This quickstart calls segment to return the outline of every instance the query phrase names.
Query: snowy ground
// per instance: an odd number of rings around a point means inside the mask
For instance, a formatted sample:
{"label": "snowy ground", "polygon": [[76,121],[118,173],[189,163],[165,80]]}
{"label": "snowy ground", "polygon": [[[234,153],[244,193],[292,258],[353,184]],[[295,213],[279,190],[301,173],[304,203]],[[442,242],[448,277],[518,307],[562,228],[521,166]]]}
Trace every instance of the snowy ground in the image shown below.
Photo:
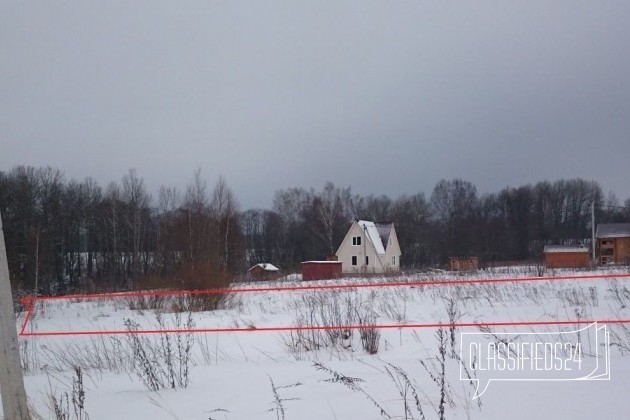
{"label": "snowy ground", "polygon": [[[476,387],[468,380],[460,380],[460,336],[461,332],[481,332],[477,327],[456,328],[452,344],[450,328],[444,328],[444,383],[442,387],[438,328],[391,328],[379,330],[378,351],[372,355],[363,349],[359,330],[353,330],[349,338],[334,336],[345,329],[326,331],[260,331],[267,327],[355,325],[359,323],[380,325],[474,323],[498,321],[532,321],[630,319],[630,278],[539,282],[519,281],[495,284],[406,286],[308,291],[274,291],[234,294],[222,310],[175,315],[163,301],[161,310],[132,310],[128,299],[92,299],[38,302],[26,332],[126,330],[130,326],[141,329],[185,328],[188,321],[193,328],[244,328],[245,331],[180,334],[26,337],[20,338],[28,395],[36,412],[44,418],[54,418],[53,398],[75,418],[77,380],[73,365],[82,367],[85,396],[84,410],[91,419],[323,419],[438,418],[442,399],[445,419],[552,418],[590,419],[595,417],[626,418],[630,412],[630,400],[625,396],[630,386],[630,324],[610,325],[610,381],[492,382],[480,399],[472,399]],[[178,383],[173,390],[168,379],[159,391],[149,391],[137,373],[143,366],[137,356],[139,349],[148,354],[144,367],[171,372],[175,382],[185,382],[185,371],[189,368],[187,388]],[[576,325],[497,327],[483,330],[486,342],[497,342],[501,332],[550,333],[563,340],[561,332],[576,330]],[[395,281],[460,280],[465,277],[440,273],[422,274],[393,279],[344,279],[343,284],[379,283]],[[535,274],[524,269],[474,273],[473,278],[523,277]],[[596,360],[590,336],[581,335],[586,363]],[[164,366],[168,349],[172,352],[172,370]],[[295,281],[275,283],[283,287],[305,284]],[[629,274],[627,269],[595,274]],[[190,344],[190,363],[179,363],[187,358],[186,346]],[[244,286],[249,288],[268,287],[269,283]],[[332,285],[340,282],[326,281],[311,284]],[[565,271],[545,275],[568,275]],[[574,276],[594,274],[581,271]]]}

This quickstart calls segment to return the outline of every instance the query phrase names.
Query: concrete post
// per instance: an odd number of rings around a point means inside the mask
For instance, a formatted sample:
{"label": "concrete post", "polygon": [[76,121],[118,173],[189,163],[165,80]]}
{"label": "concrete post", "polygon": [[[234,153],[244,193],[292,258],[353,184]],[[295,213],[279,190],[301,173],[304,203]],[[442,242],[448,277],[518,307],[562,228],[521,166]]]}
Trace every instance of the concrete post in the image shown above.
{"label": "concrete post", "polygon": [[0,392],[2,401],[4,417],[7,420],[30,420],[20,358],[15,316],[8,267],[6,248],[2,226],[2,221],[0,215]]}

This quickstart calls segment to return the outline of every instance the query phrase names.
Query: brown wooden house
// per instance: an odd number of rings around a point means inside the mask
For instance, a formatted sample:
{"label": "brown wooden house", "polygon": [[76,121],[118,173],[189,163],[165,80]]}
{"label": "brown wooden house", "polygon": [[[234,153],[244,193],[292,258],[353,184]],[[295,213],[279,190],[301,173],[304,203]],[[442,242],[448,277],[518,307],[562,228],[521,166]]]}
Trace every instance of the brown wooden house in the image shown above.
{"label": "brown wooden house", "polygon": [[610,224],[598,224],[597,229],[596,236],[599,249],[599,260],[601,265],[614,264],[630,264],[630,223],[614,223]]}
{"label": "brown wooden house", "polygon": [[260,263],[255,265],[248,270],[248,274],[251,280],[271,280],[276,279],[279,273],[279,268],[269,263]]}
{"label": "brown wooden house", "polygon": [[479,257],[449,257],[449,267],[450,271],[474,271],[479,269]]}
{"label": "brown wooden house", "polygon": [[544,251],[545,268],[587,268],[590,264],[590,249],[580,245],[547,245],[544,247]]}

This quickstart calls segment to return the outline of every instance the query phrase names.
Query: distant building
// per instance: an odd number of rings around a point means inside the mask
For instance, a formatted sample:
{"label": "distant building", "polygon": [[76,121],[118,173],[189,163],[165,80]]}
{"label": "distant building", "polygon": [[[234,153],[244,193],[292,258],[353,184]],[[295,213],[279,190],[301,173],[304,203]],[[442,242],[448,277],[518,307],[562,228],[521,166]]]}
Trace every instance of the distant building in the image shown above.
{"label": "distant building", "polygon": [[450,271],[474,271],[479,269],[479,257],[449,257],[449,267]]}
{"label": "distant building", "polygon": [[307,261],[302,263],[302,280],[306,281],[313,280],[333,279],[342,277],[342,263],[338,261]]}
{"label": "distant building", "polygon": [[545,268],[587,268],[590,264],[590,249],[580,245],[547,245],[544,247],[544,251]]}
{"label": "distant building", "polygon": [[597,227],[596,237],[598,241],[600,264],[604,265],[611,264],[630,264],[630,223],[614,223],[610,224],[599,224]]}
{"label": "distant building", "polygon": [[279,273],[279,268],[269,263],[260,263],[251,267],[248,271],[248,276],[253,280],[271,280],[276,278]]}
{"label": "distant building", "polygon": [[380,273],[400,271],[400,263],[401,251],[393,223],[383,224],[360,220],[354,222],[351,226],[336,253],[337,258],[342,264],[342,273]]}

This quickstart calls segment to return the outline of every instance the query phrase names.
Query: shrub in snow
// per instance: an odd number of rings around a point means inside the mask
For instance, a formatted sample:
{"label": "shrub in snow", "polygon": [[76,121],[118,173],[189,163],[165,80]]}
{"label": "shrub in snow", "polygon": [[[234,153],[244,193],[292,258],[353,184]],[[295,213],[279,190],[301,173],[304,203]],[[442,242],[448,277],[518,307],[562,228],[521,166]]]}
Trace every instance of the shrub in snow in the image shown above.
{"label": "shrub in snow", "polygon": [[186,388],[189,384],[189,373],[192,347],[194,342],[192,332],[185,332],[194,328],[194,322],[189,312],[186,322],[182,325],[181,314],[176,314],[174,318],[174,326],[167,326],[161,315],[157,314],[156,317],[160,330],[169,329],[179,329],[183,331],[175,334],[167,333],[160,333],[156,340],[152,340],[146,336],[139,334],[139,324],[131,319],[125,319],[125,325],[128,331],[127,338],[130,348],[134,371],[145,386],[152,391],[156,391],[166,388]]}

